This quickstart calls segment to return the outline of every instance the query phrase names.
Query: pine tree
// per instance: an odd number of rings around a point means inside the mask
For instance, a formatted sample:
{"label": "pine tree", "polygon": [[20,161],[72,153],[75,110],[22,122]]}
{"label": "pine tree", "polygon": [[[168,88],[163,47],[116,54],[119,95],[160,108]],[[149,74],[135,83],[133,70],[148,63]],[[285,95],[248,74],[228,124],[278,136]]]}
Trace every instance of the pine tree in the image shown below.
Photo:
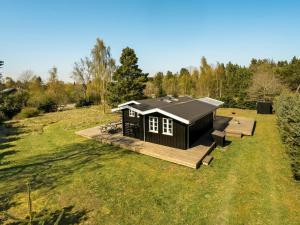
{"label": "pine tree", "polygon": [[148,74],[142,72],[138,65],[138,59],[135,53],[134,49],[128,47],[123,50],[120,59],[121,67],[120,65],[113,75],[113,80],[109,83],[108,88],[108,102],[111,106],[115,106],[122,102],[133,100],[141,99],[145,97],[143,92],[146,86],[147,78]]}

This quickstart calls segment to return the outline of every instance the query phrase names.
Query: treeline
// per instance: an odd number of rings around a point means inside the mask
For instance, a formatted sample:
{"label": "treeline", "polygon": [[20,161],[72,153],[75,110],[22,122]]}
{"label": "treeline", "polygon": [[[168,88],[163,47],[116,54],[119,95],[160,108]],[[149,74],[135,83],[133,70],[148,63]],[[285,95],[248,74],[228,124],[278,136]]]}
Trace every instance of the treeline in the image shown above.
{"label": "treeline", "polygon": [[[10,77],[3,78],[0,73],[0,122],[15,116],[21,117],[29,117],[38,115],[39,113],[52,112],[63,109],[68,103],[74,103],[79,107],[94,104],[101,104],[105,103],[105,95],[107,89],[106,85],[111,81],[111,77],[116,68],[114,59],[110,57],[110,48],[105,46],[103,40],[97,39],[95,44],[91,51],[90,57],[86,57],[78,62],[74,63],[72,75],[74,82],[65,82],[59,79],[58,69],[55,66],[49,70],[49,75],[48,79],[44,80],[38,75],[29,70],[22,73],[18,79],[14,80]],[[5,64],[1,61],[0,68]]]}
{"label": "treeline", "polygon": [[219,99],[225,102],[225,106],[229,107],[246,108],[254,108],[256,104],[257,100],[269,100],[271,101],[285,89],[292,91],[299,90],[300,82],[300,59],[294,57],[290,62],[286,61],[275,62],[271,60],[265,59],[261,60],[253,59],[248,67],[237,65],[230,62],[225,65],[218,62],[215,66],[208,64],[207,60],[203,57],[201,61],[199,69],[195,69],[189,70],[183,67],[179,73],[173,73],[169,71],[164,74],[161,72],[157,73],[154,77],[149,79],[145,92],[149,96],[158,96],[171,95],[175,96],[182,95],[190,95],[194,97],[199,97],[206,96]]}
{"label": "treeline", "polygon": [[[89,55],[75,62],[72,74],[73,82],[67,83],[59,79],[59,71],[55,66],[49,70],[49,77],[43,81],[40,76],[31,71],[25,71],[17,81],[9,77],[3,78],[0,73],[0,119],[11,118],[24,109],[25,113],[35,115],[39,112],[49,112],[61,109],[69,103],[76,103],[77,107],[98,104],[115,106],[122,102],[137,99],[156,96],[173,95],[173,96],[188,95],[195,97],[209,96],[224,101],[226,107],[254,108],[257,100],[272,100],[284,90],[295,92],[300,89],[300,59],[295,57],[289,61],[282,61],[276,62],[266,59],[252,59],[249,66],[242,66],[230,62],[226,64],[218,63],[214,65],[208,63],[205,57],[201,59],[199,68],[190,69],[182,68],[178,73],[169,71],[165,73],[160,72],[151,77],[138,66],[138,59],[133,48],[124,48],[120,57],[120,65],[116,66],[115,60],[111,56],[110,47],[98,38]],[[0,66],[3,66],[3,61]]]}
{"label": "treeline", "polygon": [[16,81],[9,77],[2,79],[0,86],[0,90],[3,90],[0,93],[0,120],[9,119],[13,117],[23,109],[24,109],[24,112],[32,113],[34,115],[38,114],[37,111],[46,112],[50,112],[57,111],[59,107],[69,102],[73,102],[76,97],[76,92],[74,87],[72,83],[65,83],[58,79],[58,72],[56,67],[49,70],[49,78],[47,81],[43,81],[40,76],[36,75],[31,71],[26,71],[21,74],[20,78]]}

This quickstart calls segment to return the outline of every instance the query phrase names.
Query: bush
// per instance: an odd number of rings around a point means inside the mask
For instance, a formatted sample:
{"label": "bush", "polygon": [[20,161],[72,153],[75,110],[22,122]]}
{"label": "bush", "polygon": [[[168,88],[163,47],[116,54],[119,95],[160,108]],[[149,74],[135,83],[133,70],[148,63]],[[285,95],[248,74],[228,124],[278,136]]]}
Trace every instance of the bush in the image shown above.
{"label": "bush", "polygon": [[7,118],[4,113],[0,111],[0,123],[1,123],[7,119]]}
{"label": "bush", "polygon": [[238,99],[236,100],[230,97],[224,97],[220,99],[220,100],[224,102],[224,103],[223,107],[228,108],[232,108],[249,109],[256,109],[256,102],[254,101],[249,101]]}
{"label": "bush", "polygon": [[275,108],[279,129],[283,143],[286,145],[287,151],[292,161],[291,164],[293,173],[296,180],[300,180],[300,94],[283,93],[275,99]]}
{"label": "bush", "polygon": [[0,111],[4,114],[6,118],[10,119],[11,118],[15,115],[20,112],[22,108],[26,103],[28,99],[28,94],[26,91],[22,90],[18,90],[16,93],[4,95],[0,95]]}
{"label": "bush", "polygon": [[80,99],[76,104],[75,107],[78,107],[76,108],[80,107],[89,106],[93,104],[93,102],[89,100],[84,99]]}
{"label": "bush", "polygon": [[57,107],[56,103],[49,99],[47,99],[43,102],[40,102],[38,106],[38,110],[39,110],[45,113],[49,112],[53,112],[57,111]]}
{"label": "bush", "polygon": [[37,108],[31,107],[26,107],[22,109],[20,113],[15,116],[15,118],[20,119],[28,118],[38,116],[40,112]]}

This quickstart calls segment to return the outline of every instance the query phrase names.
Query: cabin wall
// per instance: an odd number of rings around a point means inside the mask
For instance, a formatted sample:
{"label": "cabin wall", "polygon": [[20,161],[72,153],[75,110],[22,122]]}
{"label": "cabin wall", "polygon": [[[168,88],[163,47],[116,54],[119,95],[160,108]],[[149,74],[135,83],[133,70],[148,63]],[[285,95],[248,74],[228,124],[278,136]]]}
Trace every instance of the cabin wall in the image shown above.
{"label": "cabin wall", "polygon": [[[136,113],[135,117],[129,117],[129,110],[127,109],[122,110],[123,120],[123,135],[144,140],[148,142],[154,143],[181,149],[186,149],[190,147],[199,137],[208,131],[212,129],[213,125],[213,112],[200,119],[193,124],[189,126],[178,121],[173,119],[173,136],[162,134],[163,124],[162,122],[163,118],[170,118],[159,113],[154,113],[146,115],[140,115],[138,118]],[[158,133],[149,132],[149,116],[158,117]],[[145,119],[145,130],[144,128],[144,117]],[[144,137],[144,130],[146,135]]]}
{"label": "cabin wall", "polygon": [[143,119],[143,115],[139,115],[139,119],[137,116],[137,113],[135,113],[135,117],[130,117],[129,114],[129,109],[125,109],[123,110],[122,111],[122,115],[123,121],[122,119],[123,125],[123,135],[126,136],[137,138],[143,140],[144,140],[144,136]]}
{"label": "cabin wall", "polygon": [[198,140],[201,135],[202,135],[213,128],[213,112],[203,117],[197,121],[189,127],[189,146],[191,146],[194,142]]}
{"label": "cabin wall", "polygon": [[[164,118],[169,118],[169,117],[162,115],[158,113],[152,113],[154,114],[145,115],[145,141],[146,141],[163,145],[181,149],[186,149],[187,147],[186,129],[187,125],[173,119],[173,136],[162,134],[163,129],[163,125],[162,120]],[[149,116],[159,117],[158,118],[158,133],[149,132]]]}

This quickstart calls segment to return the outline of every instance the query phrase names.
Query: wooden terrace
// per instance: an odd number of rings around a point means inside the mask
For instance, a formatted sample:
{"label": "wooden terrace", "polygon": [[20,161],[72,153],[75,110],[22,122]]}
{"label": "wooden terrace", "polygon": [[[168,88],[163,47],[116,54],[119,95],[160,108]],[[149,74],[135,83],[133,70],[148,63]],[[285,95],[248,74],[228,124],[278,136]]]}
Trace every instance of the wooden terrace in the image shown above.
{"label": "wooden terrace", "polygon": [[152,143],[142,141],[138,139],[123,136],[121,132],[114,134],[101,133],[101,126],[95,127],[76,132],[76,134],[84,137],[97,140],[103,143],[116,145],[117,146],[137,152],[146,155],[181,165],[196,169],[200,166],[201,162],[207,154],[208,154],[213,150],[215,143],[211,141],[209,137],[205,135],[200,138],[195,146],[189,149],[185,150],[170,147]]}

